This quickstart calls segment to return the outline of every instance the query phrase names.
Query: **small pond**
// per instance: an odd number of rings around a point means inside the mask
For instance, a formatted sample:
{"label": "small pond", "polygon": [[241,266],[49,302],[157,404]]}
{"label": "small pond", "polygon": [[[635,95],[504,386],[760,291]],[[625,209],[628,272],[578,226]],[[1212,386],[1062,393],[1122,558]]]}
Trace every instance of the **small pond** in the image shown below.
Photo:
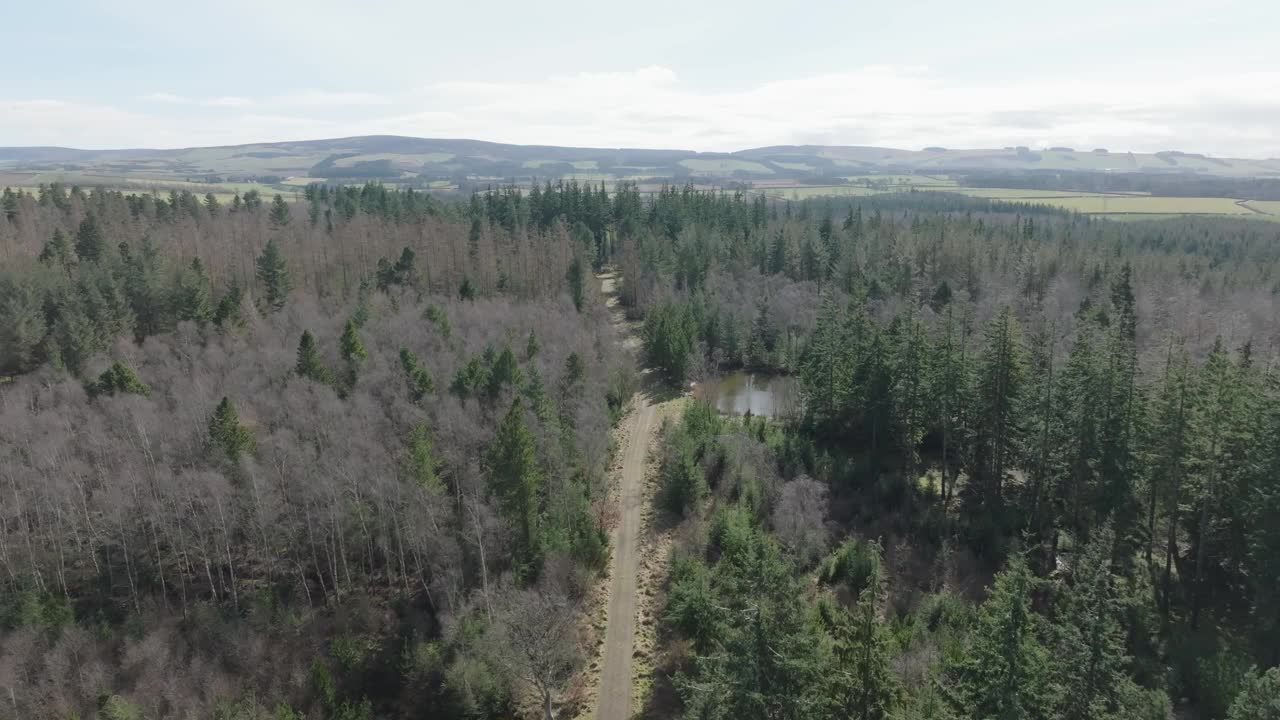
{"label": "small pond", "polygon": [[747,372],[738,372],[710,379],[698,386],[695,391],[696,396],[711,403],[722,413],[736,415],[750,414],[770,417],[795,413],[799,408],[799,390],[795,379],[791,377]]}

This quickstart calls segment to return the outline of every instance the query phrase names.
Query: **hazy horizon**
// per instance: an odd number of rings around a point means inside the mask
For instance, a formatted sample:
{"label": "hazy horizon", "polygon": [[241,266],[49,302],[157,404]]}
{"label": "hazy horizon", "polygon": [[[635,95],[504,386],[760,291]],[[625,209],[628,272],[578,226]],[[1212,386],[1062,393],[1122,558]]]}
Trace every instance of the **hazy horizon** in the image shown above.
{"label": "hazy horizon", "polygon": [[586,3],[550,8],[522,2],[436,8],[395,0],[376,0],[359,8],[334,1],[262,3],[231,0],[217,7],[161,6],[145,0],[57,0],[16,6],[0,37],[15,56],[40,59],[8,77],[0,96],[0,145],[166,149],[382,134],[577,147],[653,147],[716,152],[792,144],[975,148],[1072,146],[1138,152],[1177,150],[1227,157],[1280,157],[1280,99],[1266,89],[1280,87],[1280,58],[1271,48],[1271,30],[1280,24],[1280,5],[1256,0],[1112,3],[1082,0],[1067,14],[1003,0],[973,8],[932,1],[883,7],[837,7],[786,14],[765,3],[648,3],[643,10]]}

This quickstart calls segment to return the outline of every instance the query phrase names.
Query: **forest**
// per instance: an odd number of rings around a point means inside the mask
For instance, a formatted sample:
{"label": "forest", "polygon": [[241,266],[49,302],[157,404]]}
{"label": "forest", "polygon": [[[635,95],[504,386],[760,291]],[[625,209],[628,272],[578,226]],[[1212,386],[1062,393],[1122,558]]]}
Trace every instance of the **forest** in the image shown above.
{"label": "forest", "polygon": [[[688,385],[737,368],[795,377],[804,400],[794,417],[728,417],[693,399],[662,431],[656,462],[661,521],[676,529],[661,599],[658,661],[642,715],[657,718],[1275,718],[1280,711],[1280,325],[1280,227],[1218,218],[1113,223],[1051,209],[926,192],[787,204],[741,194],[669,186],[656,193],[567,182],[483,191],[458,202],[380,185],[307,187],[303,199],[137,194],[54,186],[0,196],[0,717],[163,718],[574,717],[590,713],[581,679],[590,662],[590,592],[609,563],[611,433],[635,391],[679,393]],[[640,358],[625,351],[592,273],[617,269],[623,305],[643,330]]]}

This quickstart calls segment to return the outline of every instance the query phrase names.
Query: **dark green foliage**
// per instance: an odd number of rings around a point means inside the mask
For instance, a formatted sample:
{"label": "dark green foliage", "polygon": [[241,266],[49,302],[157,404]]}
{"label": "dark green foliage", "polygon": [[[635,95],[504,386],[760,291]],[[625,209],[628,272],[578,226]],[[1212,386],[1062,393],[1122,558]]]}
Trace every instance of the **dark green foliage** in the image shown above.
{"label": "dark green foliage", "polygon": [[527,340],[524,356],[525,362],[533,360],[537,356],[540,349],[540,344],[534,331],[530,330]]}
{"label": "dark green foliage", "polygon": [[273,226],[279,228],[288,225],[291,219],[290,209],[288,205],[280,194],[276,194],[273,199],[269,214],[269,220]]}
{"label": "dark green foliage", "polygon": [[75,253],[82,262],[97,262],[102,259],[106,245],[96,216],[88,213],[81,222],[76,232],[75,247]]}
{"label": "dark green foliage", "polygon": [[332,383],[332,377],[328,369],[322,364],[314,337],[309,330],[303,330],[297,351],[297,360],[295,366],[295,373],[300,377],[306,378],[322,384],[328,384]]}
{"label": "dark green foliage", "polygon": [[671,570],[671,586],[667,594],[666,617],[668,623],[677,631],[692,641],[696,652],[703,654],[711,652],[722,633],[721,618],[716,598],[711,587],[711,574],[704,562],[697,558],[684,557],[676,561]]}
{"label": "dark green foliage", "polygon": [[231,462],[236,462],[242,453],[251,450],[253,443],[249,430],[241,425],[235,406],[228,397],[223,397],[216,408],[208,426],[208,435],[210,448],[225,455]]}
{"label": "dark green foliage", "polygon": [[847,540],[829,557],[822,564],[819,575],[820,579],[827,584],[845,584],[854,595],[858,596],[882,576],[881,563],[881,555],[878,545],[851,538]]}
{"label": "dark green foliage", "polygon": [[72,248],[61,228],[55,230],[51,239],[44,246],[39,256],[39,261],[61,268],[68,273],[73,262]]}
{"label": "dark green foliage", "polygon": [[118,362],[114,362],[108,369],[103,372],[95,382],[87,384],[86,388],[91,396],[112,395],[119,393],[126,393],[147,396],[150,390],[140,379],[133,369]]}
{"label": "dark green foliage", "polygon": [[360,337],[355,320],[351,319],[345,324],[343,333],[340,339],[340,348],[341,354],[346,364],[346,385],[354,385],[361,367],[369,356]]}
{"label": "dark green foliage", "polygon": [[1062,717],[1069,720],[1099,720],[1112,717],[1124,710],[1126,702],[1136,694],[1136,687],[1128,675],[1129,659],[1126,655],[1126,638],[1122,622],[1124,609],[1110,565],[1115,548],[1115,536],[1109,526],[1104,526],[1086,547],[1072,569],[1071,584],[1061,592],[1055,626],[1056,638],[1053,644],[1053,655],[1056,667],[1056,682],[1062,693]]}
{"label": "dark green foliage", "polygon": [[406,348],[402,347],[399,352],[400,363],[405,374],[409,391],[415,402],[434,392],[435,388],[434,378],[426,367],[419,364],[418,358]]}
{"label": "dark green foliage", "polygon": [[1030,720],[1054,717],[1055,697],[1051,677],[1050,655],[1039,639],[1039,618],[1031,611],[1030,597],[1037,584],[1023,557],[1014,554],[1004,571],[998,574],[987,599],[982,603],[967,653],[948,670],[954,679],[956,696],[963,701],[961,707],[977,717],[999,720]]}
{"label": "dark green foliage", "polygon": [[273,237],[266,245],[262,253],[257,260],[257,278],[263,287],[266,306],[272,309],[278,309],[283,306],[292,287],[292,282],[285,258],[277,242]]}
{"label": "dark green foliage", "polygon": [[581,312],[585,296],[585,272],[581,258],[576,255],[571,262],[570,266],[567,272],[567,279],[569,286],[570,296],[576,310]]}
{"label": "dark green foliage", "polygon": [[541,555],[541,515],[538,498],[542,488],[542,472],[536,456],[534,440],[526,424],[522,399],[517,396],[497,430],[488,452],[487,467],[490,489],[504,515],[517,531],[517,562],[531,573]]}
{"label": "dark green foliage", "polygon": [[1226,720],[1280,720],[1280,667],[1273,667],[1263,673],[1255,667],[1247,674],[1226,716]]}
{"label": "dark green foliage", "polygon": [[233,284],[227,290],[219,301],[214,311],[213,320],[216,326],[225,330],[243,326],[244,322],[243,307],[243,290],[238,286]]}
{"label": "dark green foliage", "polygon": [[693,316],[686,305],[667,302],[651,308],[645,319],[643,331],[644,346],[649,364],[660,372],[669,384],[681,386],[689,373],[697,340],[696,327]]}
{"label": "dark green foliage", "polygon": [[408,451],[405,464],[407,473],[414,483],[420,487],[435,492],[443,491],[443,484],[438,473],[438,464],[431,439],[425,424],[418,424],[413,427],[410,435]]}
{"label": "dark green foliage", "polygon": [[888,632],[879,614],[884,590],[879,572],[874,570],[859,593],[857,602],[850,612],[827,602],[821,606],[823,620],[833,641],[833,666],[828,678],[834,717],[863,720],[885,720],[893,715],[901,696],[901,689],[891,666],[892,651]]}

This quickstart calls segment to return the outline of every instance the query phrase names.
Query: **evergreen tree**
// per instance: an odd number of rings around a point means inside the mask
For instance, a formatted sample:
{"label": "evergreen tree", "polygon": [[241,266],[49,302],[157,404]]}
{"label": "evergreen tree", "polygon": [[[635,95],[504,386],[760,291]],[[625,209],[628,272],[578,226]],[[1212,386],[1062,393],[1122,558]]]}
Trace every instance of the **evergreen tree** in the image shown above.
{"label": "evergreen tree", "polygon": [[418,486],[437,494],[443,491],[443,483],[438,474],[438,465],[430,435],[425,424],[419,423],[413,427],[410,434],[409,447],[406,462],[406,471],[411,480]]}
{"label": "evergreen tree", "polygon": [[542,473],[538,463],[533,435],[526,426],[522,399],[517,396],[498,428],[488,454],[488,468],[489,486],[506,518],[516,529],[518,538],[516,555],[523,572],[533,572],[540,554],[540,525],[541,517],[538,499],[542,486]]}
{"label": "evergreen tree", "polygon": [[585,297],[585,272],[583,268],[583,264],[580,257],[575,255],[570,264],[567,275],[571,299],[577,311],[581,312]]}
{"label": "evergreen tree", "polygon": [[986,501],[998,504],[1001,500],[1005,473],[1017,465],[1021,436],[1019,413],[1025,372],[1023,355],[1016,323],[1009,308],[1005,307],[989,324],[985,337],[986,347],[979,364],[976,386],[976,400],[973,474],[980,482],[979,490]]}
{"label": "evergreen tree", "polygon": [[322,384],[329,384],[332,380],[329,370],[324,366],[320,358],[314,337],[309,330],[303,330],[297,351],[297,360],[295,366],[295,373],[300,377],[309,379]]}
{"label": "evergreen tree", "polygon": [[1135,693],[1136,687],[1125,671],[1130,661],[1125,652],[1126,634],[1121,622],[1124,609],[1110,565],[1115,546],[1115,533],[1105,524],[1084,548],[1072,567],[1071,582],[1061,593],[1055,628],[1056,639],[1054,648],[1057,682],[1062,692],[1061,717],[1065,720],[1101,720],[1114,717],[1123,710],[1125,701]]}
{"label": "evergreen tree", "polygon": [[534,359],[540,351],[540,344],[535,332],[532,328],[529,332],[526,344],[525,353],[525,358],[526,362]]}
{"label": "evergreen tree", "polygon": [[144,396],[149,395],[151,389],[142,382],[133,369],[126,366],[117,361],[101,374],[96,382],[88,384],[87,389],[91,396],[112,395],[119,393],[135,394]]}
{"label": "evergreen tree", "polygon": [[1254,667],[1247,674],[1240,690],[1229,708],[1226,720],[1280,720],[1280,667],[1273,667],[1263,672]]}
{"label": "evergreen tree", "polygon": [[243,292],[238,285],[232,284],[218,303],[213,316],[213,320],[216,326],[224,330],[242,326],[245,321],[243,313]]}
{"label": "evergreen tree", "polygon": [[61,229],[56,229],[51,239],[43,248],[39,256],[39,261],[61,268],[69,274],[73,259],[71,246],[66,236]]}
{"label": "evergreen tree", "polygon": [[354,385],[360,368],[368,356],[355,324],[354,320],[348,320],[344,327],[343,333],[340,339],[340,349],[347,366],[347,385]]}
{"label": "evergreen tree", "polygon": [[402,368],[405,373],[409,391],[415,402],[420,401],[423,397],[435,391],[434,379],[428,369],[420,365],[417,357],[406,348],[402,347],[399,352],[399,356]]}
{"label": "evergreen tree", "polygon": [[272,205],[269,212],[269,221],[275,227],[280,228],[288,225],[291,219],[291,213],[288,205],[280,194],[276,194],[273,199]]}
{"label": "evergreen tree", "polygon": [[85,262],[98,262],[102,257],[105,250],[105,242],[96,217],[91,213],[86,215],[80,224],[76,234],[75,251],[78,258]]}
{"label": "evergreen tree", "polygon": [[234,404],[225,395],[216,408],[208,427],[209,444],[212,449],[222,452],[233,462],[237,461],[241,454],[252,448],[252,438],[248,430],[240,424]]}
{"label": "evergreen tree", "polygon": [[292,287],[291,280],[286,261],[275,238],[269,240],[262,253],[257,260],[257,277],[264,287],[267,306],[277,310],[283,306]]}
{"label": "evergreen tree", "polygon": [[829,674],[830,693],[834,707],[834,717],[862,720],[886,720],[891,717],[901,695],[901,689],[891,666],[892,654],[889,635],[880,616],[880,605],[884,589],[877,563],[851,612],[830,603],[822,605],[820,609],[833,639],[834,663]]}
{"label": "evergreen tree", "polygon": [[967,717],[997,720],[1047,720],[1053,717],[1054,700],[1051,694],[1050,658],[1036,634],[1037,617],[1031,612],[1030,597],[1036,583],[1023,557],[1014,554],[1002,572],[998,574],[987,598],[980,607],[976,626],[964,657],[951,667],[951,673],[957,682],[956,693]]}
{"label": "evergreen tree", "polygon": [[178,321],[192,321],[202,323],[210,319],[214,313],[211,296],[211,284],[199,259],[195,257],[187,269],[179,273],[173,296],[174,315]]}

